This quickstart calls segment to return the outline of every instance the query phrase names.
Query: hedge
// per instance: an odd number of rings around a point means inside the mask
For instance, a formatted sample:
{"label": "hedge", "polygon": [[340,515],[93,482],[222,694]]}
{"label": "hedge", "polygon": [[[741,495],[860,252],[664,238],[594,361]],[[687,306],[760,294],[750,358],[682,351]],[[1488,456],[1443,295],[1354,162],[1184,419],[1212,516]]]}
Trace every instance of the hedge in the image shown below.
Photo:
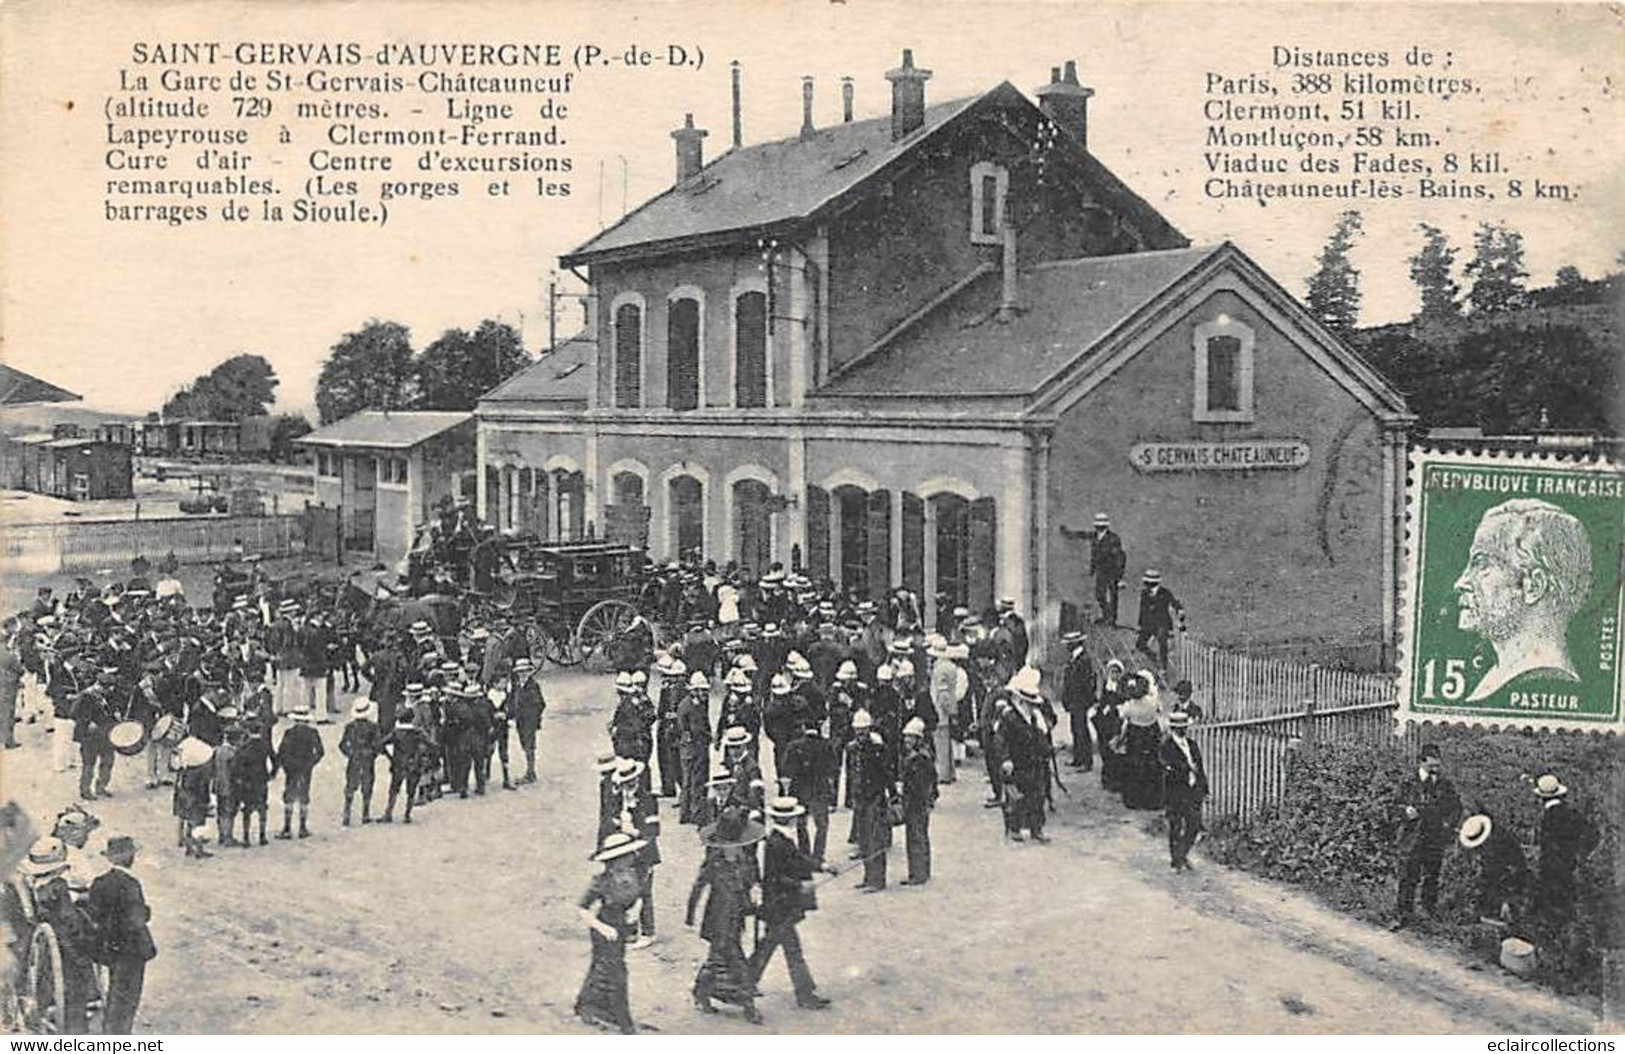
{"label": "hedge", "polygon": [[[1599,829],[1600,845],[1579,870],[1577,920],[1561,940],[1534,931],[1527,917],[1515,918],[1510,932],[1532,939],[1540,948],[1537,977],[1558,991],[1595,994],[1600,990],[1602,953],[1621,944],[1624,903],[1613,866],[1622,845],[1620,807],[1625,788],[1621,743],[1616,737],[1446,727],[1425,729],[1383,745],[1328,743],[1306,744],[1292,756],[1283,800],[1246,822],[1219,820],[1211,825],[1209,853],[1215,860],[1275,879],[1306,886],[1341,911],[1382,924],[1394,918],[1398,869],[1398,788],[1414,767],[1415,750],[1425,741],[1440,746],[1445,772],[1461,795],[1464,816],[1488,811],[1498,824],[1510,824],[1525,849],[1533,875],[1541,802],[1533,795],[1532,780],[1545,772],[1557,773],[1570,788],[1570,801]],[[1438,918],[1423,923],[1425,933],[1483,955],[1487,939],[1476,913],[1477,861],[1453,843],[1442,867]]]}

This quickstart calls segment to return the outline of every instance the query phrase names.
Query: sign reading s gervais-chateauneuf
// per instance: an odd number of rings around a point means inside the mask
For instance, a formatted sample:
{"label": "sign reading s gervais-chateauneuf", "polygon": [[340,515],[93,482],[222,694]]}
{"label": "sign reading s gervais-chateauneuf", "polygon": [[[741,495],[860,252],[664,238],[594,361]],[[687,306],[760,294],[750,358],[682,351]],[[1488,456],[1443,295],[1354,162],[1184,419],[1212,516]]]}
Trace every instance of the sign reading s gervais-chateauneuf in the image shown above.
{"label": "sign reading s gervais-chateauneuf", "polygon": [[1131,447],[1128,455],[1135,469],[1146,472],[1200,471],[1241,471],[1303,468],[1310,460],[1310,446],[1300,439],[1282,438],[1278,439],[1247,439],[1228,441],[1175,441],[1139,443]]}

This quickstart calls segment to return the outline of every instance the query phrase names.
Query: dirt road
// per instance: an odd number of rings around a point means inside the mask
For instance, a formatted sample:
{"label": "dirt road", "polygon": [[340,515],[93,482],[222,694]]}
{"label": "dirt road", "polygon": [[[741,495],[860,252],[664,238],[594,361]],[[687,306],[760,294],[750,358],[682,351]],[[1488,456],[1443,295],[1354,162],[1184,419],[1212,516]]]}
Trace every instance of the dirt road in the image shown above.
{"label": "dirt road", "polygon": [[[1328,911],[1295,892],[1197,861],[1196,873],[1172,874],[1157,838],[1084,775],[1071,777],[1047,846],[1003,844],[975,768],[961,768],[962,781],[945,789],[934,823],[935,877],[929,886],[863,896],[845,875],[822,887],[821,909],[801,927],[807,956],[832,1009],[813,1013],[795,1008],[783,966],[776,962],[763,982],[765,1029],[787,1032],[1128,1032],[1310,1033],[1575,1032],[1595,1027],[1588,1010]],[[94,805],[108,832],[134,832],[146,847],[140,861],[161,956],[150,967],[138,1028],[151,1032],[552,1032],[581,1030],[570,1009],[586,966],[587,940],[573,907],[595,867],[587,862],[597,815],[592,758],[602,744],[611,692],[607,678],[549,672],[539,783],[466,801],[443,800],[419,811],[414,825],[340,827],[339,726],[323,728],[330,755],[317,771],[313,838],[187,861],[174,846],[168,790],[145,791],[133,761],[120,760],[112,799]],[[738,1016],[695,1014],[687,994],[705,946],[679,917],[699,857],[696,837],[668,814],[657,883],[660,942],[629,954],[634,1015],[665,1032],[749,1032]],[[45,818],[75,796],[74,776],[49,773],[42,725],[23,728],[24,749],[4,753],[3,789]],[[844,842],[850,813],[836,815],[832,845]],[[895,880],[903,869],[900,836],[892,865]]]}

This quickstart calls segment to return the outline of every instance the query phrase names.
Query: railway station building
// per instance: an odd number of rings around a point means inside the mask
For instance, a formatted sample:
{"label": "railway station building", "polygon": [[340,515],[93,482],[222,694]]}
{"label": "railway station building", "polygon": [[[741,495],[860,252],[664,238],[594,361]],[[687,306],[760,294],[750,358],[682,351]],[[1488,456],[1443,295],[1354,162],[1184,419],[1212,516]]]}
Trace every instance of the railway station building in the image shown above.
{"label": "railway station building", "polygon": [[919,591],[932,619],[942,607],[1014,598],[1042,647],[1067,619],[1093,615],[1089,535],[1095,513],[1107,513],[1129,553],[1122,619],[1132,619],[1141,571],[1158,566],[1202,639],[1373,668],[1391,658],[1408,413],[1400,395],[1233,243],[1196,247],[1090,152],[1089,97],[1069,62],[1032,99],[1006,81],[973,98],[928,103],[928,72],[907,51],[889,73],[890,115],[855,121],[848,93],[842,123],[816,127],[808,84],[800,135],[752,146],[738,142],[707,163],[705,131],[686,119],[674,132],[674,184],[562,259],[590,283],[585,331],[483,397],[477,408],[478,499],[488,522],[553,538],[607,536],[646,544],[658,560],[691,551],[761,569],[775,560],[877,596],[902,583]]}

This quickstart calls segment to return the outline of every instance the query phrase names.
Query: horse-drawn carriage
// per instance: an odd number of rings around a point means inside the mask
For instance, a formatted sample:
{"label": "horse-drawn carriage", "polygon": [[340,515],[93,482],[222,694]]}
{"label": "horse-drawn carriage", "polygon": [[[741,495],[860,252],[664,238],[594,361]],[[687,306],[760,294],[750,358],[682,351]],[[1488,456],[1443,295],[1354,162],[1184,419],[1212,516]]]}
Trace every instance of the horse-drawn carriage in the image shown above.
{"label": "horse-drawn carriage", "polygon": [[[622,544],[596,541],[556,542],[496,536],[483,541],[472,554],[475,568],[480,568],[467,595],[467,618],[484,621],[505,620],[523,627],[531,658],[569,666],[598,659],[619,664],[615,652],[618,647],[654,647],[656,630],[638,607],[646,575],[646,559],[642,549]],[[647,627],[647,642],[635,641],[642,627]]]}

